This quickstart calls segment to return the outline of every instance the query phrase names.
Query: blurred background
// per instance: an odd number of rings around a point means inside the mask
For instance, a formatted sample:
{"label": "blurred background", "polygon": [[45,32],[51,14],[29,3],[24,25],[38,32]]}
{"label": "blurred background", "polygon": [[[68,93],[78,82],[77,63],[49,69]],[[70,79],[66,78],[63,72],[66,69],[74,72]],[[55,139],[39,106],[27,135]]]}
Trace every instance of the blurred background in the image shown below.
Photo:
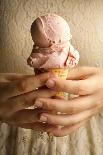
{"label": "blurred background", "polygon": [[[72,39],[72,43],[75,48],[80,52],[80,61],[79,65],[82,66],[86,65],[91,66],[103,67],[103,0],[0,0],[0,72],[6,72],[29,73],[33,73],[33,71],[27,64],[27,59],[31,52],[33,43],[31,37],[30,33],[30,29],[31,25],[35,18],[41,15],[48,13],[55,13],[63,17],[68,23],[71,29]],[[46,133],[42,134],[43,133],[36,132],[29,130],[8,126],[7,124],[0,124],[0,155],[69,155],[103,155],[103,114],[99,114],[98,116],[92,118],[90,122],[86,127],[83,127],[74,133],[63,138],[48,137]]]}
{"label": "blurred background", "polygon": [[80,61],[79,65],[99,66],[102,67],[103,65],[102,58],[100,57],[103,57],[103,0],[21,0],[0,0],[0,72],[16,72],[31,73],[32,69],[27,66],[27,64],[26,60],[30,53],[32,49],[33,42],[32,41],[30,33],[30,28],[32,23],[37,16],[42,15],[48,13],[55,13],[65,18],[67,21],[71,29],[72,37],[72,43],[76,49],[80,52]]}

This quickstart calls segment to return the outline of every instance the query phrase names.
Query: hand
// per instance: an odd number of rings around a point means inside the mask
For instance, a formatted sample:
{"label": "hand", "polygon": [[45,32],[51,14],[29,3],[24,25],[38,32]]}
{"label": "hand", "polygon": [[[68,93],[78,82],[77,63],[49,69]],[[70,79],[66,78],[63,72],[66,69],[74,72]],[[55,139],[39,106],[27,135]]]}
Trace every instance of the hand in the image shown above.
{"label": "hand", "polygon": [[[37,97],[47,97],[47,98],[52,96],[56,93],[55,92],[50,90],[51,89],[40,87],[43,86],[44,86],[45,82],[51,75],[50,73],[47,73],[36,76],[34,75],[27,75],[7,73],[4,73],[0,74],[0,120],[1,122],[5,122],[9,124],[13,124],[13,125],[25,128],[29,128],[37,130],[45,131],[49,131],[49,130],[51,127],[51,125],[47,124],[42,124],[44,123],[37,122],[38,118],[38,115],[42,112],[42,108],[41,110],[35,109],[24,109],[32,106],[33,106]],[[40,89],[35,89],[38,88]]]}
{"label": "hand", "polygon": [[90,67],[79,67],[81,68],[76,68],[70,71],[67,80],[62,80],[55,78],[50,78],[46,83],[47,86],[53,90],[66,92],[77,95],[78,96],[67,101],[62,99],[60,99],[40,98],[36,100],[35,105],[36,106],[43,109],[48,110],[53,110],[57,113],[58,112],[60,112],[60,114],[52,114],[45,112],[40,115],[40,120],[50,124],[55,125],[64,126],[60,129],[58,128],[52,130],[51,134],[55,136],[63,136],[68,134],[72,132],[81,126],[91,118],[89,117],[91,117],[100,112],[103,110],[103,69]]}

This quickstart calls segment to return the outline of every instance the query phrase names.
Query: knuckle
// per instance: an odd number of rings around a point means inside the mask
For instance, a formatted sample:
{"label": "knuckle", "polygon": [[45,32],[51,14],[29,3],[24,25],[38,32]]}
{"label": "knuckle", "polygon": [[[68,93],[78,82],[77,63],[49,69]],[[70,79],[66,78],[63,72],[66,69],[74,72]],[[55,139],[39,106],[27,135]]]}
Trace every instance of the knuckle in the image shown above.
{"label": "knuckle", "polygon": [[73,123],[74,125],[79,122],[79,118],[77,117],[78,118],[74,118]]}
{"label": "knuckle", "polygon": [[76,107],[73,106],[68,108],[68,113],[71,114],[75,114],[77,110]]}
{"label": "knuckle", "polygon": [[26,81],[24,80],[20,80],[20,82],[18,82],[17,86],[19,91],[22,92],[26,91],[27,89]]}
{"label": "knuckle", "polygon": [[76,88],[76,94],[81,95],[85,95],[86,92],[84,84],[81,82],[80,82]]}
{"label": "knuckle", "polygon": [[49,101],[45,101],[44,103],[43,101],[43,106],[45,109],[54,110],[55,108],[55,104],[53,104],[53,103]]}
{"label": "knuckle", "polygon": [[50,109],[51,108],[49,103],[46,101],[41,102],[43,103],[43,109]]}
{"label": "knuckle", "polygon": [[24,94],[22,98],[21,96],[21,100],[24,107],[26,107],[30,105],[31,104],[29,103],[34,101],[29,99],[28,101],[28,96],[25,95]]}
{"label": "knuckle", "polygon": [[72,117],[72,123],[71,124],[73,125],[77,123],[78,122],[78,118],[74,117],[73,119]]}
{"label": "knuckle", "polygon": [[56,110],[56,104],[55,103],[51,103],[50,105],[49,103],[49,107],[52,109],[50,110]]}
{"label": "knuckle", "polygon": [[51,109],[50,103],[48,102],[44,102],[43,106],[44,104],[44,108],[49,109]]}
{"label": "knuckle", "polygon": [[68,91],[68,88],[67,83],[63,83],[61,87],[62,90],[64,91]]}
{"label": "knuckle", "polygon": [[33,100],[32,100],[27,96],[29,95],[23,95],[21,96],[16,98],[15,101],[16,105],[15,103],[15,110],[14,108],[15,111],[20,110],[24,108],[26,108],[32,105],[33,105]]}
{"label": "knuckle", "polygon": [[56,120],[51,117],[48,117],[48,123],[52,124],[56,124]]}

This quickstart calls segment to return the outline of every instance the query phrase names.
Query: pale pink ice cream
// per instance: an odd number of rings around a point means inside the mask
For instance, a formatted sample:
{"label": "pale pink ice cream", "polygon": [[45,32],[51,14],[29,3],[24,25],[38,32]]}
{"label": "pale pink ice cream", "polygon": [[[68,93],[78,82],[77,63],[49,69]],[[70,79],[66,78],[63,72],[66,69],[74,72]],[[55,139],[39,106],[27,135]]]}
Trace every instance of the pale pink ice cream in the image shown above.
{"label": "pale pink ice cream", "polygon": [[31,54],[28,59],[27,62],[31,67],[40,69],[41,68],[47,69],[50,68],[62,68],[73,67],[77,65],[79,60],[79,55],[78,51],[74,49],[70,42],[71,37],[69,25],[67,23],[63,18],[55,14],[50,14],[43,16],[39,17],[32,23],[31,28],[31,35],[34,42],[33,50],[32,50]]}

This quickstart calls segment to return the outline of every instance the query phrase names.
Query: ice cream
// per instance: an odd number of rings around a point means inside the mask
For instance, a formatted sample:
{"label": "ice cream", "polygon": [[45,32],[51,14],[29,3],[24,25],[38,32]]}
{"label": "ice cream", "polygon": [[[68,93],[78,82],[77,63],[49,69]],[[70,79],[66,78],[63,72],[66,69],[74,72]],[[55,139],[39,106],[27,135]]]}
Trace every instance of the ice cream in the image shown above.
{"label": "ice cream", "polygon": [[[31,33],[32,39],[34,43],[32,51],[28,59],[27,60],[28,65],[29,65],[34,68],[34,70],[43,72],[47,71],[51,71],[57,76],[61,78],[66,79],[68,72],[68,68],[72,68],[76,66],[78,63],[79,59],[79,55],[78,51],[74,49],[75,48],[71,45],[70,41],[72,37],[68,23],[61,17],[55,14],[46,14],[48,15],[38,17],[32,24],[31,27]],[[58,93],[58,95],[65,95],[62,93]],[[37,72],[35,73],[39,73],[41,72]]]}
{"label": "ice cream", "polygon": [[34,68],[46,68],[44,69],[53,68],[62,68],[73,67],[78,64],[79,59],[79,55],[78,51],[74,49],[70,42],[71,37],[69,25],[67,23],[63,18],[57,15],[53,14],[49,14],[44,16],[39,17],[32,23],[31,28],[31,35],[34,42],[34,44],[32,52],[27,61],[30,66]]}

